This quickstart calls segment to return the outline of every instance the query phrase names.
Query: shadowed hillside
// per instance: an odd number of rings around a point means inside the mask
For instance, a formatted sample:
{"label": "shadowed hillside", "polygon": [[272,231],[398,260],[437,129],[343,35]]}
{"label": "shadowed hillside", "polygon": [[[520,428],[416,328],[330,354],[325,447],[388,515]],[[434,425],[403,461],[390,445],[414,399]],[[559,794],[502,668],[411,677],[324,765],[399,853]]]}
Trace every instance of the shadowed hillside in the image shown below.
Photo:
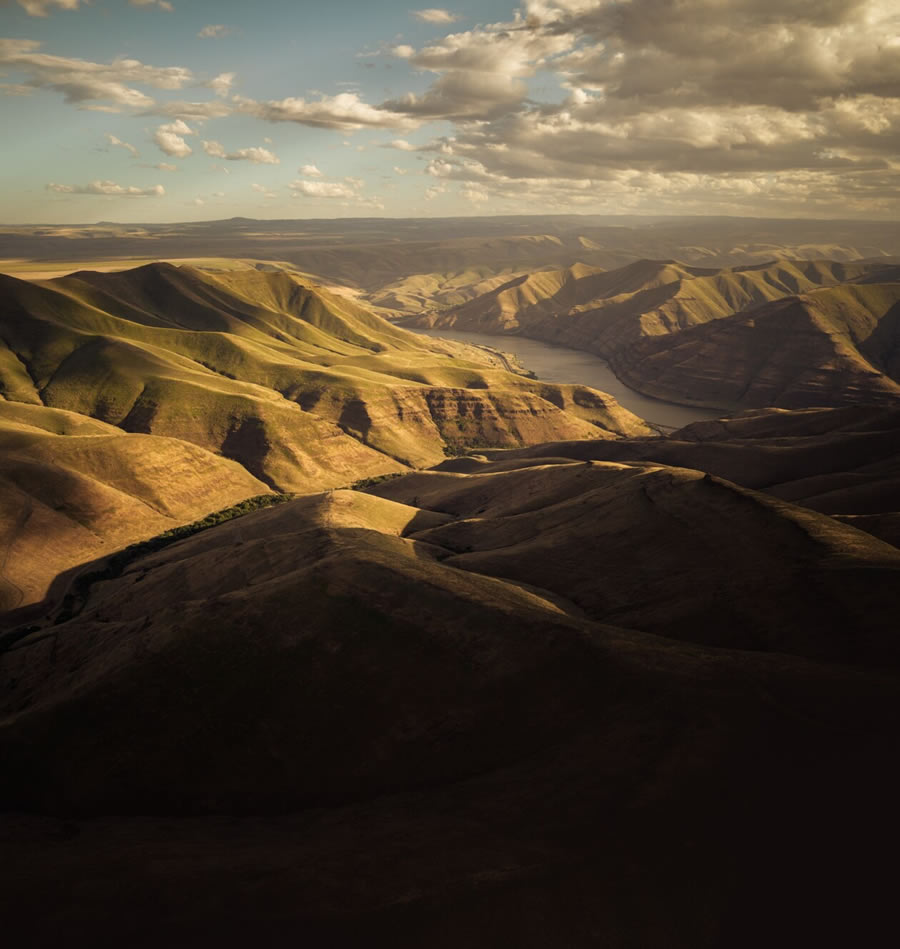
{"label": "shadowed hillside", "polygon": [[899,394],[900,359],[895,326],[900,272],[895,265],[879,263],[839,263],[828,261],[784,261],[727,270],[700,269],[669,261],[642,260],[610,272],[582,266],[521,276],[455,308],[421,314],[408,324],[497,334],[512,333],[605,355],[621,381],[645,394],[674,402],[732,409],[770,405],[789,407],[894,401]]}
{"label": "shadowed hillside", "polygon": [[900,399],[900,282],[834,287],[787,298],[668,337],[646,338],[614,355],[610,366],[625,383],[647,394],[688,404],[705,404],[728,408],[835,406],[854,404],[896,404]]}
{"label": "shadowed hillside", "polygon": [[[342,945],[364,939],[411,947],[440,932],[435,945],[493,947],[501,935],[522,946],[590,945],[598,932],[627,944],[758,946],[764,926],[748,909],[748,891],[777,908],[784,945],[804,935],[831,946],[880,922],[877,876],[863,856],[870,833],[893,845],[897,703],[895,668],[900,655],[892,621],[900,553],[852,527],[693,471],[657,465],[509,460],[504,471],[414,473],[371,489],[314,495],[216,527],[130,563],[121,578],[96,582],[74,618],[34,630],[0,655],[2,802],[26,814],[0,822],[9,841],[3,892],[8,922],[29,918],[31,936],[87,933],[98,913],[140,946],[173,929],[220,938],[301,930]],[[851,829],[832,817],[839,808],[857,814]],[[872,898],[875,907],[861,924],[857,913]]]}
{"label": "shadowed hillside", "polygon": [[882,264],[784,260],[724,270],[686,266],[673,260],[641,260],[608,272],[582,265],[521,276],[458,307],[421,316],[416,322],[431,326],[492,333],[512,332],[609,357],[644,337],[661,336],[715,320],[782,297],[842,283],[897,278],[897,267]]}
{"label": "shadowed hillside", "polygon": [[900,409],[853,406],[795,411],[771,409],[748,412],[734,418],[694,423],[665,437],[635,438],[616,443],[598,444],[582,441],[551,443],[522,450],[502,451],[443,463],[438,469],[468,473],[501,471],[523,465],[596,461],[629,463],[643,462],[695,469],[835,517],[900,547]]}

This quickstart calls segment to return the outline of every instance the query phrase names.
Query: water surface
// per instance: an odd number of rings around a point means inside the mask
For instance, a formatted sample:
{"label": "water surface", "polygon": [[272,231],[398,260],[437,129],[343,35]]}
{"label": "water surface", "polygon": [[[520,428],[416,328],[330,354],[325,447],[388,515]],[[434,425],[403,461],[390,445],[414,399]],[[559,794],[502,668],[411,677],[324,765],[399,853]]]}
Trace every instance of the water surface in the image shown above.
{"label": "water surface", "polygon": [[628,387],[617,378],[603,358],[589,353],[518,336],[503,336],[445,329],[422,329],[408,326],[403,327],[424,335],[486,346],[514,354],[523,367],[534,372],[539,379],[550,382],[582,384],[610,394],[624,407],[648,421],[669,428],[679,428],[695,421],[719,418],[725,413],[715,409],[682,406],[643,395]]}

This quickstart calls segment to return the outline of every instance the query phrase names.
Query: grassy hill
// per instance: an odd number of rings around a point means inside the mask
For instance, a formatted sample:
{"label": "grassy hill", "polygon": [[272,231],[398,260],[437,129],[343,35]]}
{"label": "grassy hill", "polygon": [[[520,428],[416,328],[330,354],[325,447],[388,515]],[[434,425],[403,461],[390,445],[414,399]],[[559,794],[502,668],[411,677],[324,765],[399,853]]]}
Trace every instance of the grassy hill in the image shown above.
{"label": "grassy hill", "polygon": [[234,462],[179,439],[126,433],[109,424],[64,410],[0,400],[0,613],[42,600],[54,578],[68,568],[102,557],[140,538],[150,536],[252,496],[268,493],[270,489]]}
{"label": "grassy hill", "polygon": [[841,285],[792,296],[666,337],[645,338],[615,354],[610,363],[622,381],[648,394],[689,404],[706,404],[729,408],[833,406],[853,404],[894,404],[900,399],[900,282]]}
{"label": "grassy hill", "polygon": [[[512,454],[490,463],[461,459],[359,490],[310,495],[206,530],[130,562],[120,576],[94,582],[75,616],[48,618],[0,653],[0,798],[7,851],[2,890],[8,927],[27,922],[30,935],[87,934],[100,916],[137,945],[151,945],[164,931],[230,937],[299,931],[348,946],[364,939],[411,948],[438,931],[444,945],[591,945],[599,932],[638,945],[759,945],[772,918],[747,914],[747,895],[763,883],[787,941],[834,945],[890,915],[889,899],[860,924],[859,907],[883,878],[866,857],[872,836],[894,845],[899,645],[893,632],[900,551],[844,523],[694,470],[648,462],[597,462]],[[773,420],[738,421],[735,439]],[[804,414],[796,433],[828,425]],[[598,450],[618,442],[580,442]]]}
{"label": "grassy hill", "polygon": [[40,283],[0,277],[6,304],[0,323],[0,390],[9,399],[41,403],[95,417],[130,431],[177,437],[233,458],[272,487],[299,492],[439,460],[448,446],[522,444],[546,439],[552,433],[581,437],[639,431],[642,423],[608,397],[575,387],[548,387],[504,370],[502,360],[477,348],[423,340],[390,324],[351,301],[288,273],[250,270],[211,273],[164,264],[155,264],[119,273],[81,273]]}
{"label": "grassy hill", "polygon": [[612,438],[651,430],[608,396],[581,386],[544,384],[508,370],[504,358],[479,347],[422,339],[385,321],[349,299],[277,267],[205,270],[157,263],[121,272],[80,272],[52,280],[26,281],[0,274],[0,445],[4,478],[0,522],[4,561],[0,611],[40,600],[55,574],[117,548],[269,490],[306,493],[434,463],[469,446],[519,446],[556,437]]}
{"label": "grassy hill", "polygon": [[424,325],[497,333],[512,332],[593,352],[608,358],[626,346],[645,337],[665,335],[731,315],[753,306],[824,286],[878,279],[897,279],[897,267],[881,264],[783,260],[722,270],[688,266],[673,260],[640,260],[611,271],[581,265],[523,275],[447,311],[435,311],[413,320]]}

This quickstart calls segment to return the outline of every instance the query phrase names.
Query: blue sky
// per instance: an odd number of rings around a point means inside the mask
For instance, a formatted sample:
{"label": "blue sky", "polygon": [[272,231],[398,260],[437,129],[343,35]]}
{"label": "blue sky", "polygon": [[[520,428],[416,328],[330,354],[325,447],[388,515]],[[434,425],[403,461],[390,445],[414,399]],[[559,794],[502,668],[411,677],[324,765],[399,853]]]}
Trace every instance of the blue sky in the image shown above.
{"label": "blue sky", "polygon": [[892,0],[785,0],[777,5],[750,0],[683,0],[678,6],[654,0],[461,0],[446,8],[420,8],[405,2],[292,2],[269,0],[237,5],[188,0],[8,0],[0,6],[0,108],[5,131],[0,181],[3,222],[176,221],[235,216],[284,217],[396,216],[568,211],[646,213],[759,213],[806,216],[897,215],[900,142],[900,18]]}

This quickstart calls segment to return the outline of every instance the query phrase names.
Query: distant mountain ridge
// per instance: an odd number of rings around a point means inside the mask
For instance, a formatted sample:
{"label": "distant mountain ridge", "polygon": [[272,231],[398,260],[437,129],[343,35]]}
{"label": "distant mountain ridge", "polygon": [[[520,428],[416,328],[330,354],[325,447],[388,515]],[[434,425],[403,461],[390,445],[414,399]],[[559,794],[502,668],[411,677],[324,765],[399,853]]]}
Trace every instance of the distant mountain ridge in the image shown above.
{"label": "distant mountain ridge", "polygon": [[[687,266],[673,260],[642,260],[609,272],[581,265],[520,276],[454,308],[427,313],[406,322],[410,325],[525,336],[604,355],[622,380],[643,393],[671,401],[732,409],[736,407],[830,405],[891,400],[900,390],[892,310],[900,283],[900,268],[896,264],[785,260],[721,270]],[[780,348],[803,323],[806,315],[808,342],[776,357],[783,365],[768,383],[752,378],[766,360],[764,352]],[[764,338],[762,327],[781,333],[778,340]],[[808,382],[792,384],[790,378],[810,375]]]}

